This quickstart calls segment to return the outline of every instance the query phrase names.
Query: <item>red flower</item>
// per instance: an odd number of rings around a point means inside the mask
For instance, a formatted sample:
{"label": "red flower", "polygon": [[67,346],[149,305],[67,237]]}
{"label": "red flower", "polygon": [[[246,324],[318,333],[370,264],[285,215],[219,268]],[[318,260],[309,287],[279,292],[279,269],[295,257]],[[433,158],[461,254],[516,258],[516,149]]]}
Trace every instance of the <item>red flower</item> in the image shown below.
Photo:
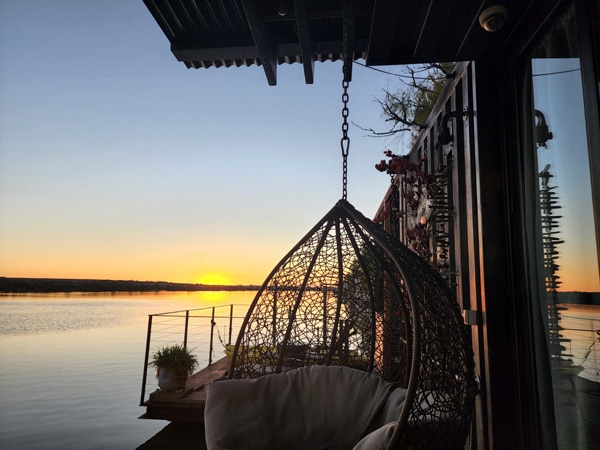
{"label": "red flower", "polygon": [[386,161],[385,160],[381,160],[380,163],[376,164],[375,167],[378,171],[383,172],[388,170],[388,165]]}

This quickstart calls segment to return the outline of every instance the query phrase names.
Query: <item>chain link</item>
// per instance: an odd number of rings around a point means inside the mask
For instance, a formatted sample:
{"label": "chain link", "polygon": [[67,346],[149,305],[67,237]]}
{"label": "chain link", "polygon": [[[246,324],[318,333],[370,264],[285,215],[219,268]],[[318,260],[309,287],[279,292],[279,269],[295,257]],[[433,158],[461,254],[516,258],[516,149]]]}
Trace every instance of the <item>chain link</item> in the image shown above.
{"label": "chain link", "polygon": [[348,52],[347,19],[346,0],[341,0],[341,7],[342,13],[343,35],[342,47],[343,73],[342,85],[343,89],[342,100],[343,105],[342,112],[342,116],[343,120],[342,125],[342,137],[340,142],[343,161],[342,199],[347,201],[347,162],[350,145],[350,139],[348,135],[349,126],[348,121],[349,112],[348,105],[349,98],[348,89],[349,85],[347,69],[348,67],[347,63],[349,55]]}
{"label": "chain link", "polygon": [[347,119],[349,115],[348,102],[349,98],[347,90],[350,84],[346,81],[342,81],[343,91],[342,99],[343,103],[342,114],[343,119],[342,128],[342,137],[340,142],[343,161],[343,181],[342,198],[347,201],[347,161],[349,153],[350,143],[350,139],[348,135],[348,129],[349,127]]}

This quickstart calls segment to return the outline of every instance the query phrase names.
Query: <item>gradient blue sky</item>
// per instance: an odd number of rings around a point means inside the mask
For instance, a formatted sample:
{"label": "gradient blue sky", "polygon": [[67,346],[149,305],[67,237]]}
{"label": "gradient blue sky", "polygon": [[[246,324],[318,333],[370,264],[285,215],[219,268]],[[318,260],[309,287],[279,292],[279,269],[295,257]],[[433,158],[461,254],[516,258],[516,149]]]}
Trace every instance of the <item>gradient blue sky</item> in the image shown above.
{"label": "gradient blue sky", "polygon": [[[133,279],[196,282],[261,283],[275,264],[341,197],[341,62],[315,63],[315,85],[305,85],[301,64],[279,66],[277,87],[268,86],[262,67],[189,70],[170,53],[169,43],[141,0],[0,0],[0,276]],[[351,125],[348,201],[372,218],[389,184],[389,178],[373,169],[388,147],[399,153],[401,142],[367,137],[365,132]],[[384,128],[384,123],[375,99],[384,89],[399,86],[395,78],[355,64],[350,89],[350,120],[365,127]]]}
{"label": "gradient blue sky", "polygon": [[548,165],[552,176],[548,185],[554,187],[560,208],[557,213],[560,232],[558,236],[563,242],[557,245],[559,267],[557,274],[560,278],[562,291],[578,291],[597,292],[600,288],[600,275],[597,256],[593,250],[596,246],[592,200],[591,181],[588,160],[588,144],[586,132],[580,65],[579,58],[544,58],[532,60],[534,101],[535,108],[541,111],[550,125],[553,136],[546,144],[547,148],[541,147],[537,149],[537,164],[539,173]]}

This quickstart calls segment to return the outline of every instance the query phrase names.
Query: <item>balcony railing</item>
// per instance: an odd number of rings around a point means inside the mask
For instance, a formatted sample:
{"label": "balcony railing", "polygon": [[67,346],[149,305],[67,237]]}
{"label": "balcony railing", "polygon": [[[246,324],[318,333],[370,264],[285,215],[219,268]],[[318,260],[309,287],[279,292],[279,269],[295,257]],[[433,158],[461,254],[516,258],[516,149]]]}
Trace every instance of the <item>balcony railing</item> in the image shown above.
{"label": "balcony railing", "polygon": [[154,376],[148,377],[149,364],[151,355],[165,345],[182,344],[195,353],[198,359],[200,368],[212,364],[214,357],[225,351],[225,346],[231,344],[241,326],[249,304],[230,304],[196,309],[176,311],[149,315],[140,400],[140,406],[143,406],[146,399],[146,392],[155,388]]}

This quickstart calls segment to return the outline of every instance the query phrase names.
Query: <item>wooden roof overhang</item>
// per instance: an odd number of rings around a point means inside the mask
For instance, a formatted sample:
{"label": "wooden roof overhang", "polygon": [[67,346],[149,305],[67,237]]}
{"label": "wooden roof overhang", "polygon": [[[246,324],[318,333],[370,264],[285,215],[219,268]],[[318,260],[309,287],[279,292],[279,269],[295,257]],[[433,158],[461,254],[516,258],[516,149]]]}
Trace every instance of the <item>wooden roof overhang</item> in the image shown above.
{"label": "wooden roof overhang", "polygon": [[[143,0],[170,42],[173,54],[189,68],[199,68],[259,65],[263,67],[269,84],[276,85],[278,64],[302,63],[306,83],[314,83],[314,61],[334,61],[342,58],[342,10],[340,0]],[[348,47],[352,60],[364,59],[369,66],[455,61],[469,61],[498,54],[509,45],[519,44],[519,31],[532,26],[562,0],[346,0],[346,6]],[[505,25],[497,32],[486,32],[479,24],[479,16],[486,9],[499,3],[508,10]]]}

